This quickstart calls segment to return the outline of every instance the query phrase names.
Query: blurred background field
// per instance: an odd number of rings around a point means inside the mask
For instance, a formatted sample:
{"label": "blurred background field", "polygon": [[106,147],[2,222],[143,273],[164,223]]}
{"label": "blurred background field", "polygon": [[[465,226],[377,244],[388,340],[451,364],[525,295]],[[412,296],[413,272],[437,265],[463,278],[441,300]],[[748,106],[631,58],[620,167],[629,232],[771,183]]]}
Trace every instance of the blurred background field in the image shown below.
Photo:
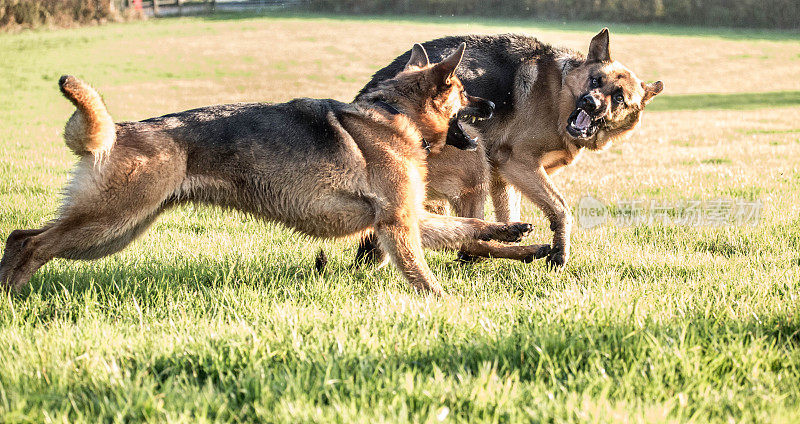
{"label": "blurred background field", "polygon": [[[57,92],[58,77],[69,72],[97,86],[116,120],[136,120],[203,105],[243,101],[282,101],[302,96],[350,100],[373,73],[417,42],[451,34],[521,32],[582,51],[601,26],[610,25],[612,55],[647,80],[663,79],[666,89],[649,107],[637,135],[600,153],[590,153],[554,178],[571,205],[586,194],[609,203],[621,199],[670,200],[736,197],[759,200],[765,206],[758,226],[689,227],[654,224],[575,231],[573,259],[563,272],[549,271],[543,263],[485,262],[467,266],[455,264],[451,253],[429,252],[427,258],[451,297],[440,301],[412,294],[392,268],[352,270],[353,241],[317,242],[239,214],[186,206],[165,214],[143,238],[120,254],[94,263],[55,261],[43,268],[21,295],[0,294],[0,421],[5,422],[521,422],[796,422],[800,417],[800,317],[798,311],[800,244],[800,36],[794,32],[572,21],[564,23],[520,19],[282,14],[268,16],[229,14],[151,20],[74,29],[0,34],[0,237],[17,228],[37,227],[53,217],[74,159],[59,136],[72,107]],[[550,240],[545,218],[526,202],[523,216],[538,227],[528,242]],[[321,276],[312,271],[313,258],[321,246],[330,254],[329,269]]]}

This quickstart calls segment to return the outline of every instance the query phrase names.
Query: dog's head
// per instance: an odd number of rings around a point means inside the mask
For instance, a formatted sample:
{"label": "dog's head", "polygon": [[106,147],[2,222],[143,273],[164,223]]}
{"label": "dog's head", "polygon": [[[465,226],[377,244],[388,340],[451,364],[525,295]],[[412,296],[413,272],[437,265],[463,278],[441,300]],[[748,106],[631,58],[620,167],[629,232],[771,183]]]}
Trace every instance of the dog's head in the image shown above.
{"label": "dog's head", "polygon": [[477,148],[477,140],[469,136],[459,121],[483,120],[491,117],[494,110],[494,104],[488,100],[468,95],[455,73],[463,57],[466,45],[462,43],[454,52],[437,64],[430,64],[426,51],[421,44],[415,44],[411,50],[409,59],[403,71],[380,87],[380,91],[386,96],[391,96],[391,100],[414,122],[430,146],[431,152],[438,152],[446,143],[465,150],[473,150]]}
{"label": "dog's head", "polygon": [[605,28],[591,40],[588,54],[583,62],[565,66],[564,81],[560,102],[560,117],[565,135],[575,140],[582,146],[592,148],[602,148],[613,140],[624,136],[636,128],[640,120],[640,116],[645,106],[658,94],[663,90],[663,82],[644,83],[631,71],[617,61],[612,60],[609,48],[609,31]]}

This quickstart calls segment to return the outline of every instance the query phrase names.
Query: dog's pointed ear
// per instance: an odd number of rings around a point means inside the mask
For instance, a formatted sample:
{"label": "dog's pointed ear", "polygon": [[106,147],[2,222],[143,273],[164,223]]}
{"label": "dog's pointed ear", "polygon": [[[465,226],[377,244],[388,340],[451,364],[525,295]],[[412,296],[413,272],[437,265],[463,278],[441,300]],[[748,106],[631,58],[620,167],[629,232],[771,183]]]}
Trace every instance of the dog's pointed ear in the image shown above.
{"label": "dog's pointed ear", "polygon": [[449,84],[450,80],[453,76],[461,61],[465,51],[466,45],[463,41],[453,53],[432,68],[433,71],[438,83],[444,85]]}
{"label": "dog's pointed ear", "polygon": [[414,67],[420,68],[425,67],[429,65],[429,60],[426,52],[424,48],[421,44],[416,44],[412,47],[409,60],[405,66],[405,70]]}
{"label": "dog's pointed ear", "polygon": [[662,81],[658,81],[648,84],[642,82],[641,84],[645,91],[642,101],[642,105],[648,104],[652,99],[656,95],[663,91],[663,85]]}
{"label": "dog's pointed ear", "polygon": [[589,50],[586,62],[607,62],[611,60],[609,45],[609,33],[608,28],[603,28],[598,34],[593,37],[590,43]]}

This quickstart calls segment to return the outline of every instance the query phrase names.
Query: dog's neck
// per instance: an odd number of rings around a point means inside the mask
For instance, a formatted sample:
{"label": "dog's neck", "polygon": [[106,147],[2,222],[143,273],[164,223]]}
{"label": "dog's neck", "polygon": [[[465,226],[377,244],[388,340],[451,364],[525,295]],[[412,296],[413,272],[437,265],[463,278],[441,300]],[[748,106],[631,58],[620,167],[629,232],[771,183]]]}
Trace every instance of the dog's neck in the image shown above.
{"label": "dog's neck", "polygon": [[601,150],[602,148],[599,144],[597,138],[598,138],[597,133],[590,138],[586,139],[579,139],[573,138],[563,133],[560,135],[567,145],[573,149],[585,149],[593,151]]}
{"label": "dog's neck", "polygon": [[[402,115],[408,117],[408,116],[400,111],[397,107],[390,103],[382,99],[378,99],[374,101],[373,100],[373,104],[383,109],[392,115]],[[431,147],[429,142],[423,137],[421,141],[421,145],[428,155],[431,153]]]}
{"label": "dog's neck", "polygon": [[395,106],[383,100],[378,99],[374,103],[375,105],[380,107],[384,109],[388,112],[393,115],[402,114]]}

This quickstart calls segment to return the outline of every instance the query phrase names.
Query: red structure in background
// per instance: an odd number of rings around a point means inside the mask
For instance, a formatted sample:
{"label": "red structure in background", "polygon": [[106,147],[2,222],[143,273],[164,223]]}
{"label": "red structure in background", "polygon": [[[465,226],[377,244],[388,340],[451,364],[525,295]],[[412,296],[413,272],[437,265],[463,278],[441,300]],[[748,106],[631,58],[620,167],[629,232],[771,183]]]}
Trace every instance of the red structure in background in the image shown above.
{"label": "red structure in background", "polygon": [[142,0],[132,0],[132,6],[134,10],[138,11],[142,11],[143,9]]}

